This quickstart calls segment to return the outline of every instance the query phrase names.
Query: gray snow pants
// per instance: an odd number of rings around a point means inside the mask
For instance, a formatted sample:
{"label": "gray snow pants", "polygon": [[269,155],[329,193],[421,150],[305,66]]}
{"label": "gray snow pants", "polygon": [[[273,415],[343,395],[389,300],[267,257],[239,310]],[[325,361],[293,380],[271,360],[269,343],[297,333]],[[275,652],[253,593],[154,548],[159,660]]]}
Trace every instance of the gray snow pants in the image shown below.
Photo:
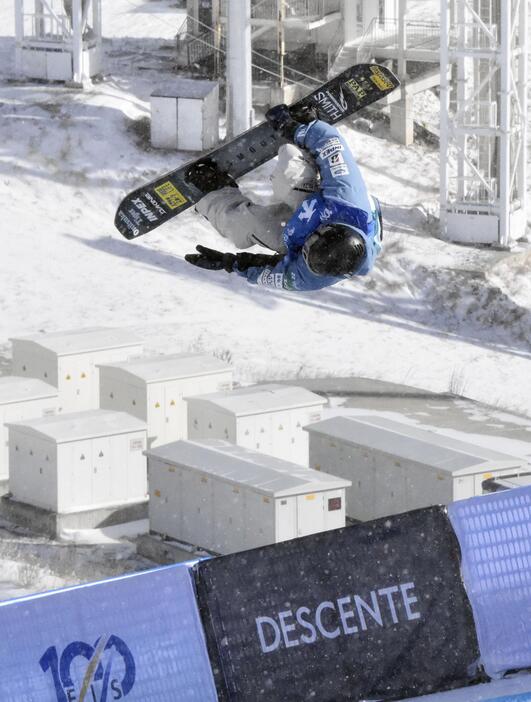
{"label": "gray snow pants", "polygon": [[221,235],[229,240],[239,249],[246,249],[258,244],[267,248],[282,253],[286,252],[283,240],[283,230],[293,211],[285,204],[262,206],[254,204],[236,188],[228,187],[208,194],[199,201],[196,206],[196,211],[205,217]]}
{"label": "gray snow pants", "polygon": [[246,249],[257,244],[280,253],[285,253],[286,249],[283,240],[283,231],[286,224],[302,201],[309,193],[317,191],[316,170],[313,160],[294,145],[284,145],[280,148],[277,164],[271,178],[274,194],[280,203],[267,206],[257,205],[247,198],[236,188],[226,188],[207,194],[196,205],[196,211],[207,219],[221,235],[229,240],[239,249]]}

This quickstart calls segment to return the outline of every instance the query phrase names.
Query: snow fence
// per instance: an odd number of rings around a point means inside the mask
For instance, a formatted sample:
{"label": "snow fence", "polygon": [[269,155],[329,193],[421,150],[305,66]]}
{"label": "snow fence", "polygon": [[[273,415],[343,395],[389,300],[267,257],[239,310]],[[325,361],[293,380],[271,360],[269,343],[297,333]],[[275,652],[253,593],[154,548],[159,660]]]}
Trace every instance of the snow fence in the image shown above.
{"label": "snow fence", "polygon": [[[531,488],[520,489],[452,504],[450,508],[433,507],[193,564],[183,564],[0,604],[1,658],[0,697],[3,702],[108,702],[112,700],[206,702],[277,702],[397,699],[427,695],[429,700],[512,700],[492,685],[468,687],[460,698],[457,689],[477,679],[480,660],[492,675],[531,665],[530,519]],[[519,702],[531,700],[526,681],[521,688],[507,690]],[[463,584],[461,571],[472,602],[473,612]]]}

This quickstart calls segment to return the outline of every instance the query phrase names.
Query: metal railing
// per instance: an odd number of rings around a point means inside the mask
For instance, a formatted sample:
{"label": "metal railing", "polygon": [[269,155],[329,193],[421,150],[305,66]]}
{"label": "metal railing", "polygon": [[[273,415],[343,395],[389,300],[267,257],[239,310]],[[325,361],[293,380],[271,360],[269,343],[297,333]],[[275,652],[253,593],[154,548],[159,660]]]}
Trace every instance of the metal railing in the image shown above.
{"label": "metal railing", "polygon": [[[251,6],[251,19],[276,19],[278,12],[278,8],[276,0],[261,0],[260,2],[252,3]],[[226,3],[222,3],[221,13],[225,16],[227,15]],[[225,8],[222,6],[225,5]]]}
{"label": "metal railing", "polygon": [[456,122],[459,126],[481,128],[491,128],[495,129],[499,126],[498,113],[498,106],[496,101],[490,101],[486,100],[476,102],[471,105],[468,104],[458,111],[456,115]]}
{"label": "metal railing", "polygon": [[372,19],[368,27],[363,35],[357,48],[357,61],[360,63],[365,63],[370,62],[373,57],[373,49],[376,39],[376,25],[379,24],[377,17]]}
{"label": "metal railing", "polygon": [[186,43],[187,57],[187,61],[189,65],[197,64],[213,55],[216,50],[216,47],[212,41],[211,32],[204,32],[196,36],[190,38]]}
{"label": "metal railing", "polygon": [[194,30],[196,23],[191,15],[187,14],[180,26],[177,32],[177,38],[185,39],[187,35],[191,35],[194,34]]}
{"label": "metal railing", "polygon": [[24,38],[38,38],[42,40],[55,42],[60,41],[62,42],[72,37],[72,32],[69,18],[65,15],[58,15],[44,12],[42,13],[29,13],[23,15],[23,34]]}
{"label": "metal railing", "polygon": [[[359,43],[357,55],[359,62],[367,62],[374,58],[378,48],[398,49],[399,42],[400,20],[394,19],[379,20],[378,18],[373,18]],[[405,34],[405,46],[406,50],[418,49],[437,50],[440,43],[440,24],[436,22],[423,22],[406,20],[404,28]]]}
{"label": "metal railing", "polygon": [[449,193],[448,202],[453,205],[464,204],[478,204],[491,206],[495,205],[498,199],[498,186],[497,179],[493,178],[488,178],[479,174],[468,176],[449,176]]}
{"label": "metal railing", "polygon": [[[176,45],[178,53],[186,52],[188,66],[192,67],[212,59],[214,63],[214,74],[220,75],[222,71],[226,52],[226,38],[219,28],[215,29],[188,15],[181,25],[176,35]],[[253,79],[257,80],[272,79],[278,80],[280,76],[280,67],[278,62],[262,53],[252,49],[253,63]],[[307,89],[322,82],[322,80],[306,74],[301,71],[290,66],[284,65],[284,78],[290,83],[296,84]]]}
{"label": "metal railing", "polygon": [[465,49],[490,50],[497,50],[499,47],[499,28],[497,24],[481,25],[475,22],[461,24],[455,27],[454,31],[455,43],[458,48]]}
{"label": "metal railing", "polygon": [[406,47],[412,49],[438,49],[440,45],[440,24],[437,22],[429,22],[407,21],[405,26],[406,30]]}
{"label": "metal railing", "polygon": [[324,17],[329,14],[340,11],[340,4],[339,0],[286,0],[286,17],[294,16],[295,17]]}
{"label": "metal railing", "polygon": [[[340,0],[284,0],[284,10],[286,19],[295,18],[310,18],[323,17],[327,15],[340,10]],[[251,18],[258,20],[277,20],[279,8],[277,0],[260,0],[251,3]],[[221,15],[225,17],[227,14],[227,3],[231,0],[222,0],[221,5]]]}
{"label": "metal railing", "polygon": [[220,37],[219,47],[216,45],[215,36],[215,30],[200,23],[188,14],[180,26],[176,36],[176,47],[178,53],[185,52],[187,59],[187,65],[192,66],[198,64],[212,56],[216,51],[220,51],[224,49],[224,37]]}
{"label": "metal railing", "polygon": [[338,58],[344,45],[344,31],[343,24],[339,23],[335,33],[332,38],[329,45],[327,53],[327,67],[329,73]]}

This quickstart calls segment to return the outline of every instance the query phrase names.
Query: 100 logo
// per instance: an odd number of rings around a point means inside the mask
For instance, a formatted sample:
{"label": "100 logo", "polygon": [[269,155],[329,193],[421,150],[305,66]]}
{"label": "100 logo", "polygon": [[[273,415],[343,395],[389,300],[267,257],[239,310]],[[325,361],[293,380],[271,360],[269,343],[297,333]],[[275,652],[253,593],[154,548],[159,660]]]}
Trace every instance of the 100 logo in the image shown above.
{"label": "100 logo", "polygon": [[[128,695],[133,688],[136,676],[136,667],[133,655],[124,641],[115,635],[101,636],[93,646],[81,641],[70,642],[59,657],[56,646],[49,647],[39,661],[42,670],[51,674],[55,688],[58,702],[110,702],[114,700],[120,700]],[[81,682],[76,684],[73,678],[73,668],[76,673],[75,678]]]}

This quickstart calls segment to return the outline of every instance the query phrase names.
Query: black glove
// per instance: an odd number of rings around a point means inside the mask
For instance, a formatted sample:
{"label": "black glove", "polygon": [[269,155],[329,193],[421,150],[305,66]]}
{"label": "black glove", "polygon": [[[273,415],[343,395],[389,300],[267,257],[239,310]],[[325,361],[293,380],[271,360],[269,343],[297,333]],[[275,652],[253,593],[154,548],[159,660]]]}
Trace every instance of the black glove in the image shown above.
{"label": "black glove", "polygon": [[287,140],[292,141],[296,130],[301,124],[307,124],[318,118],[317,109],[314,105],[308,104],[290,108],[286,104],[281,104],[269,109],[266,113],[266,118],[273,128],[281,134]]}
{"label": "black glove", "polygon": [[317,106],[310,103],[299,105],[300,106],[294,106],[290,108],[290,113],[294,119],[298,122],[302,124],[308,124],[313,121],[319,119],[318,110]]}
{"label": "black glove", "polygon": [[253,267],[263,268],[268,266],[273,267],[284,258],[283,254],[257,254],[246,252],[240,252],[236,254],[236,266],[239,271],[245,271]]}
{"label": "black glove", "polygon": [[240,252],[236,254],[220,252],[200,245],[196,246],[197,254],[189,254],[185,255],[185,260],[191,264],[207,270],[224,270],[230,273],[234,271],[235,267],[242,272],[247,270],[252,267],[263,268],[267,266],[273,267],[284,258],[283,254],[255,254],[247,252]]}
{"label": "black glove", "polygon": [[188,263],[207,270],[224,270],[230,273],[233,272],[234,265],[237,259],[236,255],[232,253],[224,253],[199,245],[196,246],[197,254],[189,254],[185,255],[185,259]]}
{"label": "black glove", "polygon": [[275,131],[279,132],[280,135],[289,141],[293,141],[294,134],[300,123],[294,120],[287,105],[283,104],[280,104],[269,109],[266,113],[266,118]]}

